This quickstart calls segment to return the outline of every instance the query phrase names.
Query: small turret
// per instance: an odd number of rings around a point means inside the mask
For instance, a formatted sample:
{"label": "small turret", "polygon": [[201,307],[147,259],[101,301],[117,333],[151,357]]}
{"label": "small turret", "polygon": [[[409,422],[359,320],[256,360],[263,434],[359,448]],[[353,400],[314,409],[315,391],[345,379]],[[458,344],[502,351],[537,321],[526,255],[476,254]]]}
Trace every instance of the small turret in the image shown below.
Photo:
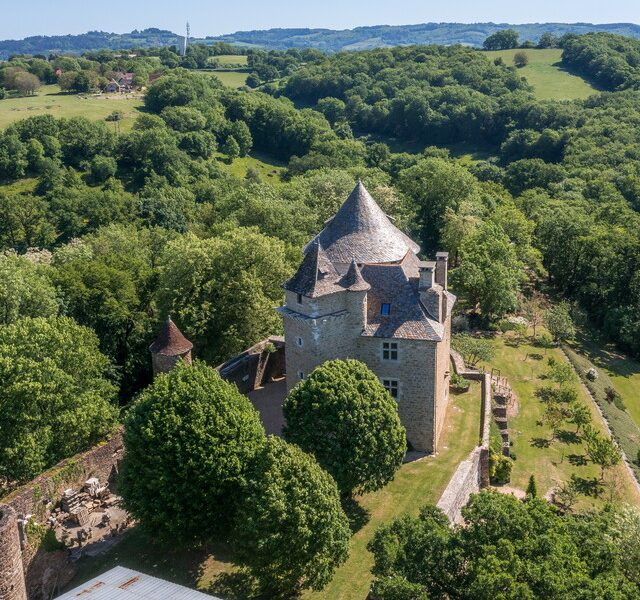
{"label": "small turret", "polygon": [[152,357],[153,371],[154,375],[170,371],[180,359],[188,364],[192,362],[191,352],[193,345],[181,332],[169,316],[163,328],[156,339],[149,347]]}
{"label": "small turret", "polygon": [[443,286],[436,282],[438,274],[437,267],[437,263],[433,261],[422,261],[419,266],[419,290],[420,300],[432,319],[443,323],[446,303]]}

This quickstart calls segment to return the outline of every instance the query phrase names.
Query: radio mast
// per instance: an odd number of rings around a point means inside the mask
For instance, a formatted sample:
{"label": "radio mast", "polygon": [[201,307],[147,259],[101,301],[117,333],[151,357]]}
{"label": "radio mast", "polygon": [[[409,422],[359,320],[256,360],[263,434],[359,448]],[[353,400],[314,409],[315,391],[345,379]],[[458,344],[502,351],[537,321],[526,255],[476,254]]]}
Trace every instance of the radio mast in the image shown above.
{"label": "radio mast", "polygon": [[190,36],[190,26],[188,21],[186,24],[186,34],[183,40],[183,43],[182,56],[186,56],[187,49],[188,45],[188,41]]}

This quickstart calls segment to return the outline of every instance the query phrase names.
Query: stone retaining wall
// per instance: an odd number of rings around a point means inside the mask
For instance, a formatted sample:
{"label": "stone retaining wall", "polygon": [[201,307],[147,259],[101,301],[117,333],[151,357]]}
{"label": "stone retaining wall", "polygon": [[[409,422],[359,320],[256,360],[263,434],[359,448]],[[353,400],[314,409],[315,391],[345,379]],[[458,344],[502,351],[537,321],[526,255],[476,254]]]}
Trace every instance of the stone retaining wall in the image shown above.
{"label": "stone retaining wall", "polygon": [[481,412],[479,444],[470,454],[468,458],[460,463],[439,500],[437,505],[447,516],[452,524],[463,523],[461,510],[467,503],[471,495],[478,492],[489,485],[489,453],[490,425],[492,416],[491,409],[491,378],[489,374],[483,374],[477,373],[481,376]]}
{"label": "stone retaining wall", "polygon": [[0,506],[0,600],[27,600],[26,591],[16,513],[10,506]]}

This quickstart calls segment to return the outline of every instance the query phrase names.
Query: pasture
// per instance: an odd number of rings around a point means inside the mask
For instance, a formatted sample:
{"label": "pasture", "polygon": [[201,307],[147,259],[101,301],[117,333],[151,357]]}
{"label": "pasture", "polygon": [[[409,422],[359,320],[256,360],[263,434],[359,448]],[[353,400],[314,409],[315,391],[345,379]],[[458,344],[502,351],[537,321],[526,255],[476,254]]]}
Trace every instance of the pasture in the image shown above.
{"label": "pasture", "polygon": [[[143,104],[143,100],[140,95],[128,94],[124,95],[112,94],[72,94],[62,93],[57,85],[41,86],[36,95],[23,97],[11,97],[0,100],[0,129],[4,128],[14,122],[28,117],[49,114],[55,117],[73,117],[80,116],[95,120],[103,120],[115,110],[123,112],[123,119],[118,123],[121,131],[129,131]],[[116,126],[112,123],[107,123],[111,128]]]}
{"label": "pasture", "polygon": [[[533,86],[535,95],[538,99],[565,100],[583,99],[598,92],[597,88],[580,76],[571,73],[564,69],[560,63],[562,53],[562,49],[523,49],[529,59],[528,65],[519,69],[518,72]],[[489,51],[481,51],[491,60],[501,57],[506,64],[510,66],[514,65],[514,56],[518,49]]]}

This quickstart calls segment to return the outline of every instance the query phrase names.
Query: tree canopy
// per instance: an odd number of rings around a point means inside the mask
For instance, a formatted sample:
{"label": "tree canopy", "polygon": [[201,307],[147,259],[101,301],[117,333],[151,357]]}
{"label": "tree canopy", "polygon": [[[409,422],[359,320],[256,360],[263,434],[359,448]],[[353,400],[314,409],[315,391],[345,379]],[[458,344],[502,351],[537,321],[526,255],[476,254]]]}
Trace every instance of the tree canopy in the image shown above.
{"label": "tree canopy", "polygon": [[342,494],[350,494],[376,490],[392,480],[403,459],[406,449],[406,432],[400,421],[395,402],[374,374],[363,363],[353,360],[332,360],[317,368],[303,381],[291,390],[284,403],[283,410],[286,422],[283,432],[285,438],[315,456],[321,466],[334,477]]}

